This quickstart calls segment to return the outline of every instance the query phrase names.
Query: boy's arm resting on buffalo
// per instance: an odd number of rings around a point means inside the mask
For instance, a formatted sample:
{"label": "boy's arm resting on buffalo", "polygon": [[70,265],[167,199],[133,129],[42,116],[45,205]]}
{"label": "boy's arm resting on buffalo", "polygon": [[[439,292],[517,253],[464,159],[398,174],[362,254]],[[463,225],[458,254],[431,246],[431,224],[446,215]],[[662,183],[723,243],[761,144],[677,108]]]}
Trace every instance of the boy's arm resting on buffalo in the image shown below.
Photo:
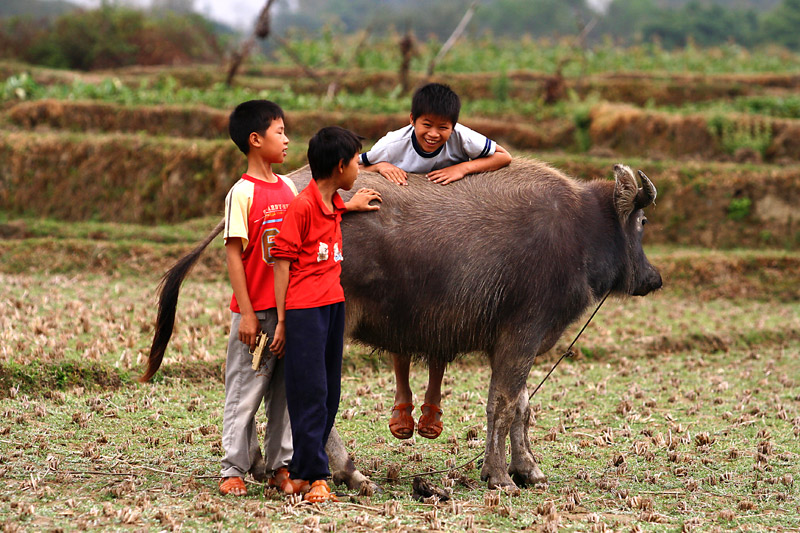
{"label": "boy's arm resting on buffalo", "polygon": [[348,212],[355,211],[371,211],[380,209],[380,205],[369,205],[372,200],[382,201],[380,193],[374,189],[362,188],[355,193],[349,201],[345,202],[345,206]]}
{"label": "boy's arm resting on buffalo", "polygon": [[273,267],[275,291],[277,316],[278,318],[273,340],[269,347],[272,352],[279,358],[283,357],[285,349],[285,303],[289,280],[289,270],[290,264],[288,260],[276,259]]}
{"label": "boy's arm resting on buffalo", "polygon": [[407,173],[401,169],[390,163],[385,161],[384,161],[369,165],[363,165],[362,161],[359,163],[363,170],[368,171],[377,172],[385,178],[399,185],[407,185]]}
{"label": "boy's arm resting on buffalo", "polygon": [[240,310],[241,318],[239,326],[238,337],[241,342],[248,345],[252,349],[256,343],[256,338],[260,330],[260,323],[252,306],[247,287],[245,270],[241,256],[242,250],[242,242],[240,238],[230,237],[225,243],[227,266],[231,285]]}
{"label": "boy's arm resting on buffalo", "polygon": [[508,151],[501,146],[497,145],[494,153],[488,156],[475,159],[430,172],[426,175],[429,180],[444,185],[462,179],[465,175],[496,170],[506,166],[511,162],[512,158]]}

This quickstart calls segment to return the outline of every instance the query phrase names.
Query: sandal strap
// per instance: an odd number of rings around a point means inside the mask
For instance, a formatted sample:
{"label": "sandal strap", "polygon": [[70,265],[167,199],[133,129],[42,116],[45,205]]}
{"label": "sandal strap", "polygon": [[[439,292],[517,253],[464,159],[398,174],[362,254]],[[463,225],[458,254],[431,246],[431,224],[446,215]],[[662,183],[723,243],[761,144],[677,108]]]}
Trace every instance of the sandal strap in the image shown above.
{"label": "sandal strap", "polygon": [[289,470],[285,467],[281,467],[274,471],[272,476],[268,480],[268,485],[274,487],[280,487],[284,479],[290,478]]}
{"label": "sandal strap", "polygon": [[325,501],[339,501],[335,494],[330,489],[326,481],[323,479],[314,481],[311,485],[311,488],[304,498],[307,501],[314,503],[321,503]]}
{"label": "sandal strap", "polygon": [[437,405],[428,403],[424,403],[421,408],[423,411],[427,408],[428,410],[432,411],[432,414],[442,414],[442,409]]}
{"label": "sandal strap", "polygon": [[219,486],[220,492],[224,495],[228,494],[234,490],[237,489],[246,491],[246,486],[244,481],[241,477],[235,476],[220,479]]}
{"label": "sandal strap", "polygon": [[398,410],[402,411],[408,409],[409,407],[413,410],[414,407],[413,403],[408,402],[410,403],[404,403],[396,404],[393,406],[392,411]]}

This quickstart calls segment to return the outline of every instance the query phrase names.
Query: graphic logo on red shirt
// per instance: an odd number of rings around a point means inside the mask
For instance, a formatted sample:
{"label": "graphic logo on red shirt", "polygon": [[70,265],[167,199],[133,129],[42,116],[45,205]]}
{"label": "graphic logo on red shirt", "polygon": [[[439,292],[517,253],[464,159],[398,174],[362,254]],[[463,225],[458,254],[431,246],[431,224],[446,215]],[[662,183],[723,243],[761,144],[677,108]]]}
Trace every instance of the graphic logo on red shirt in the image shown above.
{"label": "graphic logo on red shirt", "polygon": [[319,242],[319,245],[317,257],[317,262],[326,261],[329,255],[328,246],[326,243]]}
{"label": "graphic logo on red shirt", "polygon": [[[282,223],[285,210],[285,204],[283,208],[273,211],[265,210],[261,225],[266,226],[262,233],[262,240],[261,244],[262,256],[262,260],[269,265],[274,265],[274,258],[272,257],[271,250],[274,245],[274,242],[279,232],[278,226]],[[280,206],[270,206],[277,208]]]}

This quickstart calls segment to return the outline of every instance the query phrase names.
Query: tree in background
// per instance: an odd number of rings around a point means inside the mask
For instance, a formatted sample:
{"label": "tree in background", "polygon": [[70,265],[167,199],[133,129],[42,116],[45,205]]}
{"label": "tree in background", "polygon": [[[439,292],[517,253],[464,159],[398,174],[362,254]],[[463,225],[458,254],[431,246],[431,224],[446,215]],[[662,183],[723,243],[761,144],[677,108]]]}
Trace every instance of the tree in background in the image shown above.
{"label": "tree in background", "polygon": [[179,15],[170,11],[154,16],[138,10],[105,4],[98,9],[71,11],[51,21],[44,20],[30,23],[30,19],[12,18],[0,25],[0,43],[9,43],[2,48],[1,55],[51,67],[85,70],[133,65],[180,64],[217,60],[221,54],[222,46],[208,21],[196,14]]}
{"label": "tree in background", "polygon": [[654,21],[658,20],[661,14],[661,10],[656,4],[656,0],[615,0],[610,3],[595,30],[593,35],[610,37],[612,42],[622,44],[626,43],[648,41],[651,36],[645,33],[647,27]]}
{"label": "tree in background", "polygon": [[685,46],[690,41],[701,46],[713,46],[732,41],[748,47],[758,41],[758,19],[756,11],[726,8],[714,4],[703,4],[696,0],[692,0],[679,9],[662,9],[643,26],[643,33],[647,39],[658,38],[665,47],[669,48]]}
{"label": "tree in background", "polygon": [[[746,47],[775,43],[800,51],[800,0],[612,0],[603,13],[595,12],[596,0],[480,0],[464,35],[486,35],[490,40],[530,36],[534,38],[580,37],[582,47],[609,39],[618,46],[657,41],[666,48],[682,47],[690,43],[704,47],[734,42]],[[230,34],[230,29],[192,13],[197,0],[151,0],[152,10],[145,12],[124,7],[115,0],[105,0],[100,8],[92,10],[74,10],[55,16],[50,8],[62,9],[68,3],[58,0],[52,3],[39,0],[0,0],[0,56],[49,66],[84,70],[139,64],[149,65],[213,61],[218,62],[223,55],[221,42]],[[279,0],[274,19],[273,30],[276,44],[291,29],[294,36],[305,34],[320,42],[323,48],[339,36],[369,28],[372,35],[408,33],[420,40],[445,40],[473,0],[449,0],[443,3],[423,0]],[[34,15],[16,16],[27,6]]]}
{"label": "tree in background", "polygon": [[774,10],[765,15],[762,24],[762,38],[766,41],[776,42],[794,50],[800,50],[800,0],[785,0]]}
{"label": "tree in background", "polygon": [[151,11],[159,13],[170,12],[180,14],[191,14],[195,12],[195,0],[151,0]]}
{"label": "tree in background", "polygon": [[486,0],[481,3],[480,10],[476,17],[476,23],[479,28],[490,31],[498,36],[520,36],[526,34],[542,37],[554,37],[579,34],[579,22],[588,20],[592,15],[584,0]]}

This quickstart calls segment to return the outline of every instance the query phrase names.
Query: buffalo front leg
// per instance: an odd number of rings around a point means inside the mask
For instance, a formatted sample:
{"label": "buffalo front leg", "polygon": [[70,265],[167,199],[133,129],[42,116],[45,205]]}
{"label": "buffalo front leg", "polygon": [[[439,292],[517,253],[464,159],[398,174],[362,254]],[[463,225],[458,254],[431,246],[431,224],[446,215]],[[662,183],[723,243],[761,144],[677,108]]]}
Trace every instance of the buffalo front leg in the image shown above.
{"label": "buffalo front leg", "polygon": [[492,355],[492,374],[487,407],[487,434],[484,464],[481,473],[481,479],[488,482],[488,488],[517,488],[509,474],[506,459],[506,439],[517,414],[518,400],[523,389],[532,362],[528,362],[526,357],[516,354],[516,358],[505,351]]}
{"label": "buffalo front leg", "polygon": [[518,398],[516,408],[516,414],[510,430],[511,450],[512,459],[509,468],[509,473],[516,484],[522,486],[546,482],[546,478],[539,468],[532,453],[529,435],[531,412],[527,387],[523,387]]}

